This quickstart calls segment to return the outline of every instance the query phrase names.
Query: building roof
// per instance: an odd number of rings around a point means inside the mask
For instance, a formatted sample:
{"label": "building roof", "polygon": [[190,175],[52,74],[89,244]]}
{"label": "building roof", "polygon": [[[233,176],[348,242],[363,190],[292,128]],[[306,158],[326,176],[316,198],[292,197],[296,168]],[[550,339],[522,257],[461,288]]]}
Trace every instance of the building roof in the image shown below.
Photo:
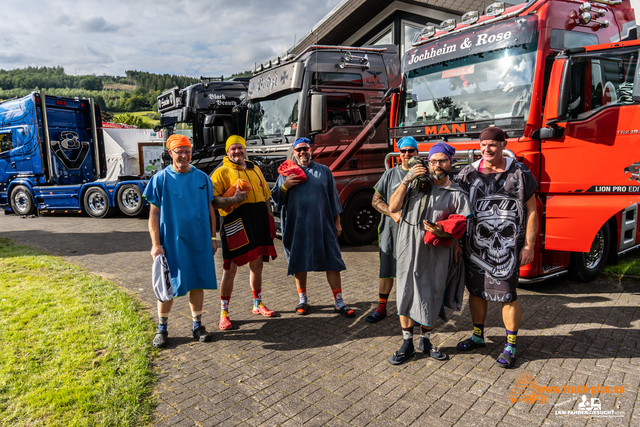
{"label": "building roof", "polygon": [[308,46],[315,44],[326,45],[340,45],[356,31],[366,25],[376,17],[381,11],[394,6],[399,9],[418,6],[435,11],[460,15],[472,10],[482,11],[484,6],[490,4],[491,0],[363,0],[344,0],[338,5],[306,34],[288,51],[297,55]]}

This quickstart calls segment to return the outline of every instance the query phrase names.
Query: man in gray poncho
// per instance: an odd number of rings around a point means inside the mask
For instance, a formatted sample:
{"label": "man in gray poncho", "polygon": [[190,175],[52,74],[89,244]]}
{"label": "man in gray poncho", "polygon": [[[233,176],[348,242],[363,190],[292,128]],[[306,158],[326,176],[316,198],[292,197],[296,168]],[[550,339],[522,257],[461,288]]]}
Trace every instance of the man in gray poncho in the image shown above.
{"label": "man in gray poncho", "polygon": [[[468,197],[459,186],[451,181],[448,176],[451,171],[454,148],[445,143],[437,143],[429,150],[429,171],[432,177],[432,183],[428,176],[426,168],[419,164],[412,167],[391,196],[389,207],[391,212],[402,212],[402,218],[399,224],[396,249],[397,267],[397,303],[403,337],[403,345],[388,359],[391,364],[398,365],[410,359],[415,353],[413,341],[413,328],[415,323],[420,324],[422,334],[417,348],[437,360],[444,360],[448,357],[430,343],[430,333],[441,310],[449,267],[453,257],[451,252],[455,250],[456,258],[461,249],[454,234],[465,227],[466,219],[471,213]],[[458,230],[452,235],[454,229]]]}

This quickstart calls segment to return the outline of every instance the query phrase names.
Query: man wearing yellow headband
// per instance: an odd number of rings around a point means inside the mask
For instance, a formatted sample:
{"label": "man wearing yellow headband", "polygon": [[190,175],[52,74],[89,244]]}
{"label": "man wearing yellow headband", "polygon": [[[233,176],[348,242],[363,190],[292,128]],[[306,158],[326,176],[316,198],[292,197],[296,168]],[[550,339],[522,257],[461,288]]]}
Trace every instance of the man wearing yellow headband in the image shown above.
{"label": "man wearing yellow headband", "polygon": [[[215,239],[216,227],[215,212],[212,205],[213,193],[211,182],[206,174],[190,165],[192,150],[190,141],[185,135],[171,135],[166,142],[172,159],[172,164],[152,177],[144,192],[144,196],[150,204],[149,227],[152,243],[151,254],[154,260],[159,255],[165,255],[169,268],[174,297],[182,296],[188,293],[193,322],[192,333],[195,339],[202,342],[211,341],[212,336],[201,323],[204,298],[204,289],[217,289],[214,258],[217,247]],[[173,299],[165,302],[158,301],[159,326],[153,341],[154,347],[165,347],[167,343],[169,314],[173,304]]]}
{"label": "man wearing yellow headband", "polygon": [[[227,312],[238,266],[249,264],[250,272],[250,283],[254,298],[253,313],[271,318],[275,313],[263,304],[261,292],[263,263],[277,257],[273,241],[275,229],[269,200],[271,193],[262,172],[253,162],[246,160],[245,141],[242,137],[234,135],[229,137],[226,143],[227,156],[223,160],[223,165],[215,170],[211,178],[213,185],[214,207],[218,208],[221,216],[221,237],[223,253],[223,276],[221,282],[221,316],[218,328],[225,330],[233,328]],[[250,183],[251,191],[242,191],[238,189],[232,197],[221,197],[239,178]],[[222,208],[234,207],[231,211]]]}

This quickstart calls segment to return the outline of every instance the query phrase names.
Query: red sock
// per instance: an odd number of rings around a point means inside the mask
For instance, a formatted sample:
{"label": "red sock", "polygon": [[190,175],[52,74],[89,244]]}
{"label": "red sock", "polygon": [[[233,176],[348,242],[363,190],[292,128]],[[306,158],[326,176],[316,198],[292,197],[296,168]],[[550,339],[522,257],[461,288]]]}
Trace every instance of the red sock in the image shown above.
{"label": "red sock", "polygon": [[387,304],[388,298],[384,298],[380,297],[379,301],[379,305],[377,309],[377,311],[381,313],[381,314],[385,314],[387,310]]}

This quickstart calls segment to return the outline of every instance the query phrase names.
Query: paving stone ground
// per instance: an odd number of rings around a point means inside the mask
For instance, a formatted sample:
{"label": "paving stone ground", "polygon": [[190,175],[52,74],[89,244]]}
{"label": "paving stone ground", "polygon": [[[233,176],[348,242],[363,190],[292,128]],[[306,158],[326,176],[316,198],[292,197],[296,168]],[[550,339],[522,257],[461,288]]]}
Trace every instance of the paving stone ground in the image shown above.
{"label": "paving stone ground", "polygon": [[[347,268],[342,277],[345,301],[356,310],[356,318],[348,319],[333,313],[331,292],[323,273],[310,273],[308,292],[312,308],[306,317],[295,314],[297,295],[293,278],[285,276],[287,266],[281,242],[277,241],[278,259],[265,265],[263,295],[266,305],[278,313],[273,319],[252,315],[247,266],[239,270],[229,312],[235,329],[223,332],[216,328],[219,312],[219,291],[206,292],[203,322],[216,335],[213,343],[196,343],[190,336],[191,321],[187,298],[178,298],[170,319],[170,344],[154,361],[158,378],[156,389],[156,425],[161,426],[325,426],[562,426],[640,426],[638,394],[640,383],[640,282],[602,279],[587,283],[559,280],[518,289],[524,312],[518,339],[518,358],[515,369],[505,370],[494,364],[505,340],[498,303],[490,304],[486,327],[487,347],[472,353],[458,353],[454,345],[469,335],[472,327],[466,300],[461,313],[449,312],[450,321],[437,324],[432,341],[451,357],[443,363],[422,355],[399,367],[390,365],[386,360],[402,343],[395,307],[395,294],[391,295],[389,316],[377,324],[368,324],[364,317],[377,306],[378,260],[377,247],[341,247]],[[141,301],[155,320],[155,299],[150,286],[150,243],[146,220],[117,217],[98,221],[83,216],[55,215],[23,219],[13,215],[0,216],[0,236],[59,255],[117,283]],[[560,412],[578,410],[584,394],[589,404],[596,397],[603,411],[581,414]],[[617,393],[575,389],[581,386],[625,387]],[[539,387],[569,387],[569,393],[557,393],[551,389],[532,393],[531,380]],[[216,257],[218,281],[222,274],[220,253]]]}

